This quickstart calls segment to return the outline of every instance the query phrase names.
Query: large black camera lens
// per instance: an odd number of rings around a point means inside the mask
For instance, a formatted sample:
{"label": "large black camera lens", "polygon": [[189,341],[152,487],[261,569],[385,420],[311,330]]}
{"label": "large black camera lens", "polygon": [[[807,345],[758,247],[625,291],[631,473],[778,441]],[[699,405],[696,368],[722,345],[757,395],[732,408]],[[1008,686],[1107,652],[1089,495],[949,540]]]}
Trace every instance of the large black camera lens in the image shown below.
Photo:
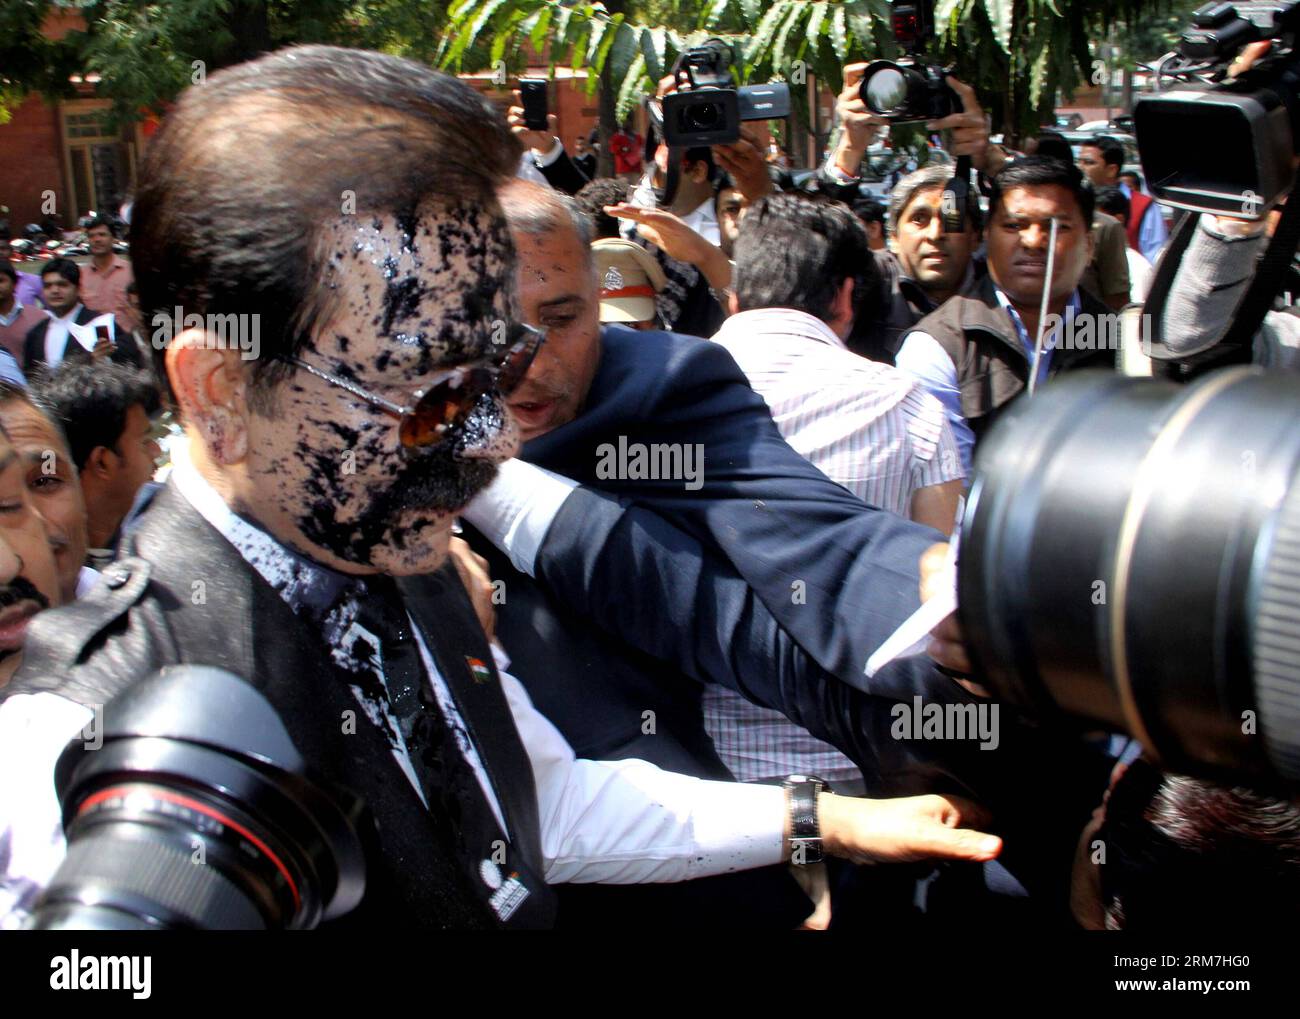
{"label": "large black camera lens", "polygon": [[219,669],[173,666],[137,684],[104,707],[102,746],[90,747],[77,739],[62,754],[55,771],[68,847],[64,861],[32,914],[34,929],[304,929],[352,910],[361,900],[365,883],[364,855],[358,833],[365,810],[359,798],[341,789],[326,790],[303,775],[303,762],[271,705],[250,685]]}
{"label": "large black camera lens", "polygon": [[909,94],[909,83],[906,70],[900,67],[886,63],[868,77],[864,77],[861,87],[861,95],[868,108],[879,115],[886,116],[897,112],[901,113],[906,111]]}
{"label": "large black camera lens", "polygon": [[692,132],[713,131],[719,126],[723,118],[723,112],[720,105],[715,102],[703,102],[698,104],[689,106],[682,110],[683,131]]}
{"label": "large black camera lens", "polygon": [[1033,717],[1130,732],[1170,770],[1226,781],[1300,785],[1300,382],[1293,377],[1239,367],[1208,375],[1193,386],[1082,372],[1012,404],[982,442],[961,535],[959,610],[976,672],[1003,698]]}
{"label": "large black camera lens", "polygon": [[684,148],[732,143],[739,137],[740,116],[737,90],[729,88],[704,87],[697,90],[675,92],[665,96],[662,102],[664,141],[671,146]]}
{"label": "large black camera lens", "polygon": [[859,96],[870,111],[897,124],[943,118],[960,108],[959,100],[947,83],[942,69],[914,58],[899,61],[879,60],[868,65],[859,86]]}

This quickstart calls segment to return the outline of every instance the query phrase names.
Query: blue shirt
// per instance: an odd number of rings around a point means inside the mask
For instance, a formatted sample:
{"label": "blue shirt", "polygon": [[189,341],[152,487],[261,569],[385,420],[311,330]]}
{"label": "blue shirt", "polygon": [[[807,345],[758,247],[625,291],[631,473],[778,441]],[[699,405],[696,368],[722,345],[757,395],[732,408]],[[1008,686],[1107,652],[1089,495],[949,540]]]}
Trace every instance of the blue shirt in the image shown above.
{"label": "blue shirt", "polygon": [[[1138,244],[1142,254],[1154,265],[1167,239],[1168,232],[1160,204],[1153,199],[1142,219],[1139,229]],[[1120,182],[1119,186],[1121,190],[1131,201],[1132,191],[1127,184]]]}

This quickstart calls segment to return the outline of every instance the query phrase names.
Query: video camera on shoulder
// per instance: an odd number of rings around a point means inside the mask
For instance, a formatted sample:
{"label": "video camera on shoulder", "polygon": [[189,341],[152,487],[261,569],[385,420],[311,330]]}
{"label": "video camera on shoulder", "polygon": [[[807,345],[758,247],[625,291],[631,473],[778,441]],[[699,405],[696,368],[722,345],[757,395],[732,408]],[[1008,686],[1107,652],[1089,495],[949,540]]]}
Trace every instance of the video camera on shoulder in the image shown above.
{"label": "video camera on shoulder", "polygon": [[679,57],[673,69],[678,90],[662,98],[662,139],[668,146],[686,148],[732,143],[740,139],[740,122],[787,118],[790,114],[789,86],[780,82],[736,88],[730,69],[732,54],[730,47],[720,39],[709,39],[700,46],[689,49]]}
{"label": "video camera on shoulder", "polygon": [[870,111],[897,124],[941,119],[963,109],[960,99],[945,81],[947,73],[941,66],[926,61],[922,55],[925,43],[934,36],[932,3],[892,3],[892,26],[894,37],[907,52],[907,56],[897,61],[877,60],[868,65],[859,87],[861,99]]}
{"label": "video camera on shoulder", "polygon": [[[1154,68],[1157,90],[1171,78],[1184,84],[1137,99],[1134,111],[1135,130],[1143,169],[1151,191],[1163,203],[1190,210],[1250,219],[1260,219],[1292,187],[1296,140],[1300,133],[1300,52],[1296,47],[1300,23],[1300,2],[1273,3],[1209,3],[1197,10],[1176,51],[1164,55]],[[1272,50],[1246,71],[1230,79],[1228,68],[1247,43],[1273,39]]]}

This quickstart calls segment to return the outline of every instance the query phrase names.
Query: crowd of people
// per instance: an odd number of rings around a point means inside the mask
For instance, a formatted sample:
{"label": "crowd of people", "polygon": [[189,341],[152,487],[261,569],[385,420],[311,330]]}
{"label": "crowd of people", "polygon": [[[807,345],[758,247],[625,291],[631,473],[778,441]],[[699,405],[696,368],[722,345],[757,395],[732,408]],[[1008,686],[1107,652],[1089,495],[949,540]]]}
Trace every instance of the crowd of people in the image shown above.
{"label": "crowd of people", "polygon": [[[169,663],[217,664],[259,687],[315,771],[364,795],[377,822],[363,903],[339,925],[798,928],[1247,925],[1265,898],[1300,904],[1300,807],[1258,793],[1160,772],[1131,741],[1065,738],[995,711],[995,739],[900,737],[898,707],[924,703],[971,719],[995,706],[972,671],[954,615],[934,629],[927,653],[901,656],[866,676],[863,665],[941,580],[980,442],[1008,405],[1071,371],[1122,368],[1120,348],[1070,338],[1116,335],[1100,323],[1141,298],[1168,234],[1161,207],[1122,171],[1123,147],[1104,137],[1079,152],[1045,131],[1026,154],[993,145],[974,90],[950,78],[964,109],[927,126],[978,171],[953,229],[949,165],[925,166],[899,179],[884,202],[863,195],[859,166],[887,122],[867,112],[857,92],[864,64],[846,67],[837,145],[801,185],[748,129],[735,143],[677,151],[624,125],[609,141],[615,175],[599,177],[590,138],[569,153],[555,131],[527,129],[519,105],[502,118],[466,85],[407,60],[313,45],[221,71],[182,96],[150,144],[133,202],[130,263],[113,253],[111,225],[92,223],[90,265],[54,258],[34,280],[0,258],[0,582],[0,917],[12,927],[27,921],[67,851],[51,776],[59,751],[121,692]],[[1268,227],[1219,219],[1200,228],[1167,306],[1167,337],[1193,351],[1213,342]],[[170,310],[259,318],[260,356],[217,344],[202,325],[147,344],[140,323]],[[1277,313],[1262,328],[1256,358],[1274,370],[1297,370],[1295,317]],[[152,480],[162,410],[181,422],[166,485]],[[75,330],[107,315],[114,327],[87,345]],[[354,139],[348,161],[320,157],[338,134]]]}

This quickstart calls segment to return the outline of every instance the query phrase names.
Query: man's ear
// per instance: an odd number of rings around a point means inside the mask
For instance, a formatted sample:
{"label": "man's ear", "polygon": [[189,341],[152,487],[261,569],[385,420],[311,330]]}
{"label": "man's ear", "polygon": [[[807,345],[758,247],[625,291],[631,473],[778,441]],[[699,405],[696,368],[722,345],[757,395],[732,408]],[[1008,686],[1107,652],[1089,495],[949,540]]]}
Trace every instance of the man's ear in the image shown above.
{"label": "man's ear", "polygon": [[106,481],[112,478],[118,465],[119,458],[110,448],[103,446],[97,446],[91,452],[79,473],[83,478],[88,475],[98,479]]}
{"label": "man's ear", "polygon": [[853,277],[846,277],[837,293],[832,306],[835,321],[844,325],[846,331],[852,328],[854,313],[853,299],[855,283]]}
{"label": "man's ear", "polygon": [[740,309],[737,294],[733,291],[728,292],[727,308],[729,315],[734,315],[739,313]]}
{"label": "man's ear", "polygon": [[196,428],[214,462],[228,465],[241,462],[248,453],[248,418],[244,364],[238,350],[212,348],[205,341],[205,332],[200,329],[186,329],[173,340],[166,351],[165,360],[168,378],[180,408],[182,419]]}

